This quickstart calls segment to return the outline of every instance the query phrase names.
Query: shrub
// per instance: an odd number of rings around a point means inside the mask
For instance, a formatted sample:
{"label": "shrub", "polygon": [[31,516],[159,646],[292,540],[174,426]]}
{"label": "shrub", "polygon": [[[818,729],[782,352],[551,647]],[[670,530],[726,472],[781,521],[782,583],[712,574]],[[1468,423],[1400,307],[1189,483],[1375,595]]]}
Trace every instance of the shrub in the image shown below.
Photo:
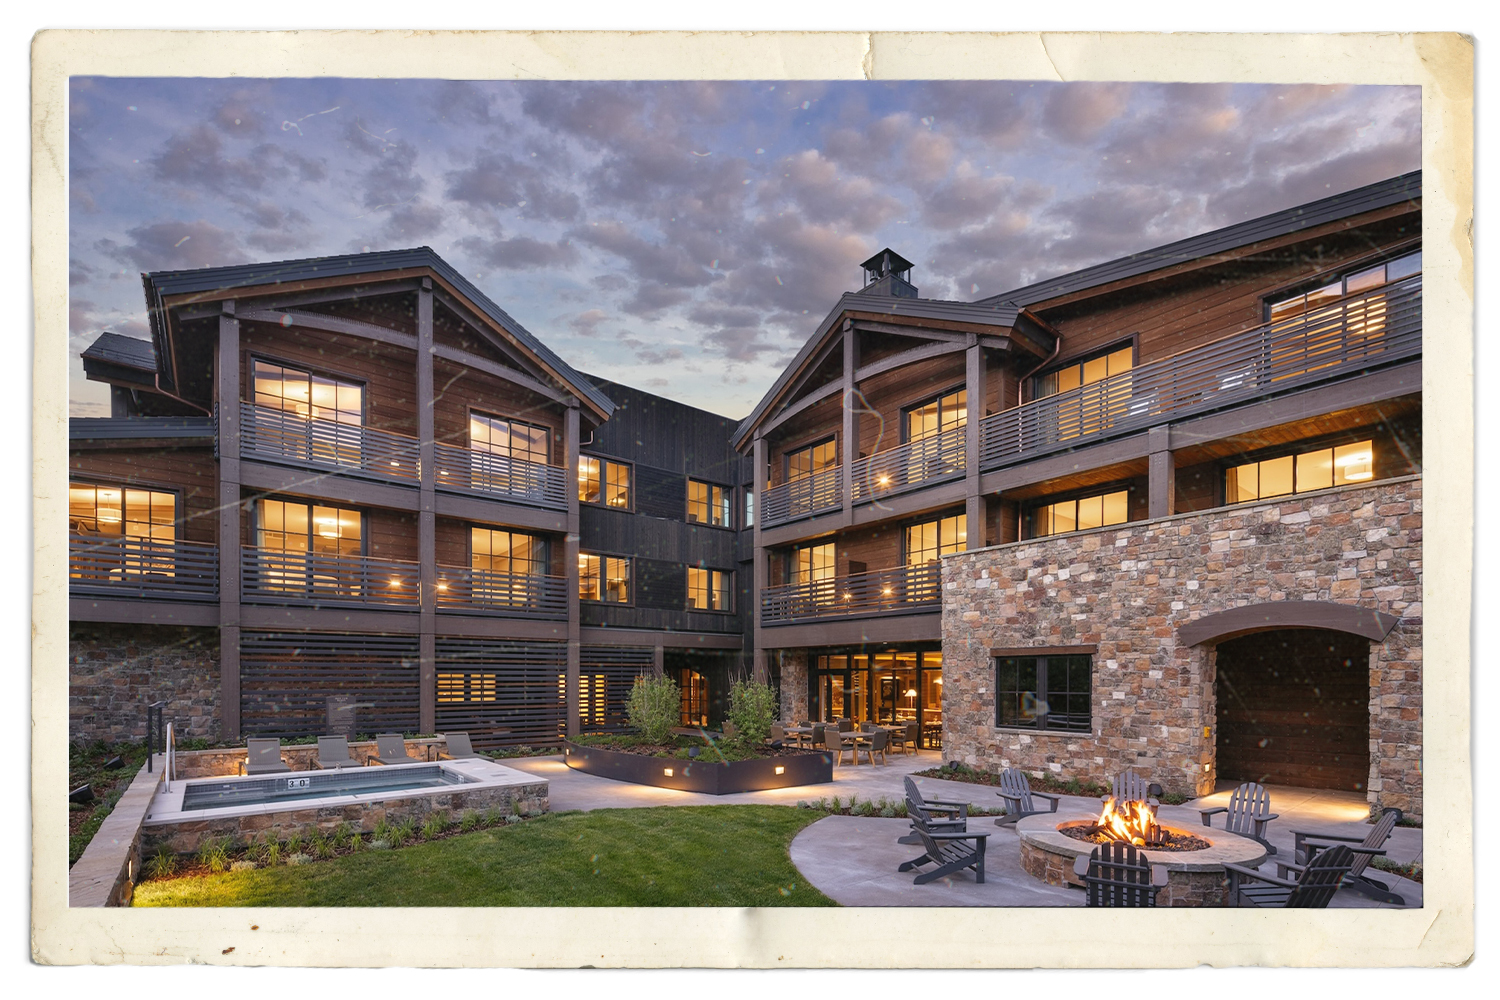
{"label": "shrub", "polygon": [[169,877],[177,871],[177,856],[171,852],[165,844],[161,844],[145,865],[148,878],[164,878]]}
{"label": "shrub", "polygon": [[482,823],[482,817],[477,811],[471,809],[464,812],[461,817],[460,822],[460,830],[466,833],[476,829]]}
{"label": "shrub", "polygon": [[681,695],[677,683],[669,677],[654,675],[638,676],[627,698],[626,706],[628,723],[652,743],[665,743],[671,739],[671,729],[680,723]]}
{"label": "shrub", "polygon": [[422,839],[433,839],[445,832],[451,824],[445,812],[435,811],[429,817],[421,829]]}
{"label": "shrub", "polygon": [[287,855],[292,855],[300,853],[303,843],[303,839],[300,832],[293,832],[284,844],[284,850]]}
{"label": "shrub", "polygon": [[376,823],[372,832],[372,839],[378,841],[390,842],[391,836],[392,826],[386,818],[382,816]]}
{"label": "shrub", "polygon": [[764,743],[775,720],[777,693],[770,685],[748,680],[735,681],[730,693],[730,706],[726,718],[737,730],[736,742],[743,748],[757,747]]}
{"label": "shrub", "polygon": [[267,845],[265,853],[265,863],[267,867],[274,867],[280,863],[282,851],[279,841],[271,840]]}
{"label": "shrub", "polygon": [[217,873],[224,871],[228,864],[226,843],[210,837],[201,845],[198,854],[198,860],[212,872]]}

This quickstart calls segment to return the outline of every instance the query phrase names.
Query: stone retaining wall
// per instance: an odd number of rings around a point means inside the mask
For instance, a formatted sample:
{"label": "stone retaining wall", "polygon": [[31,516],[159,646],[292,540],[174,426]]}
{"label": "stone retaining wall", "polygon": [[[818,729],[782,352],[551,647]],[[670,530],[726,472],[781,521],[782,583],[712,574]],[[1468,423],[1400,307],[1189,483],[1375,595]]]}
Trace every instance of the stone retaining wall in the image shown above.
{"label": "stone retaining wall", "polygon": [[69,629],[69,736],[71,741],[103,740],[107,742],[145,739],[146,706],[153,701],[167,701],[169,719],[180,736],[219,739],[221,720],[219,709],[219,636],[216,628],[200,627],[73,622]]}
{"label": "stone retaining wall", "polygon": [[[1421,816],[1422,479],[1411,477],[1358,488],[1348,487],[1052,538],[1037,539],[946,556],[943,570],[944,757],[991,771],[1010,766],[1103,782],[1130,767],[1176,793],[1205,794],[1214,787],[1215,666],[1212,645],[1189,646],[1177,640],[1177,627],[1204,616],[1246,605],[1307,600],[1353,605],[1397,616],[1401,621],[1383,642],[1371,643],[1369,801]],[[992,648],[1094,646],[1091,734],[1000,729],[996,724]]]}
{"label": "stone retaining wall", "polygon": [[[184,778],[198,778],[238,775],[248,753],[245,747],[195,751],[182,751],[177,753],[175,775]],[[283,759],[293,771],[319,770],[316,763],[317,749],[316,744],[306,745],[283,745],[281,749]],[[442,738],[404,739],[408,754],[420,761],[436,761],[446,745]],[[349,755],[361,765],[367,765],[370,758],[377,755],[378,748],[375,742],[349,743]]]}

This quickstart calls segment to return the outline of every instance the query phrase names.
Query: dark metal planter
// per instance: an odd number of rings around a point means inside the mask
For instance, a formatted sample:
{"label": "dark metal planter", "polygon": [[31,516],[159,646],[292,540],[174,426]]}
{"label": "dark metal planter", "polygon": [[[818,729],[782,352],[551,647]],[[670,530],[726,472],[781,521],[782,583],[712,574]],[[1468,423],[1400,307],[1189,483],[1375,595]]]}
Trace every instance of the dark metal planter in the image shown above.
{"label": "dark metal planter", "polygon": [[832,782],[832,755],[820,752],[724,763],[702,759],[688,760],[656,757],[564,742],[565,761],[570,768],[616,780],[716,795]]}

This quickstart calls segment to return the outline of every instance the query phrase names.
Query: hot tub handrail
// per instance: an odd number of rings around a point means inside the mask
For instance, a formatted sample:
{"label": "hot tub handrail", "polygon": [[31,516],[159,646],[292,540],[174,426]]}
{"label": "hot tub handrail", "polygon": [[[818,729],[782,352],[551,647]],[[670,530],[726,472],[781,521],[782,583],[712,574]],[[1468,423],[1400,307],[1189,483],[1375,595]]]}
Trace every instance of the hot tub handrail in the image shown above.
{"label": "hot tub handrail", "polygon": [[165,769],[166,791],[171,792],[171,784],[175,774],[175,740],[174,723],[166,722],[164,748],[166,759]]}

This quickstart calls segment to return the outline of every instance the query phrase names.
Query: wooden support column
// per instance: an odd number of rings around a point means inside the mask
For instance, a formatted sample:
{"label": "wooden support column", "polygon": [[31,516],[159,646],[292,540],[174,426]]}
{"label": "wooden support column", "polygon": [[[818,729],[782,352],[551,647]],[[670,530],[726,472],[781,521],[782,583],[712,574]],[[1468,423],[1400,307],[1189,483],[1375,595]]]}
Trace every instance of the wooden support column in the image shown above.
{"label": "wooden support column", "polygon": [[768,459],[766,440],[757,433],[753,440],[752,452],[754,493],[756,498],[757,510],[753,532],[753,579],[751,591],[750,625],[753,640],[752,677],[758,683],[765,683],[768,675],[761,625],[761,599],[769,584],[769,570],[768,557],[762,543],[762,525],[764,514],[763,500],[766,488]]}
{"label": "wooden support column", "polygon": [[422,733],[435,733],[436,678],[435,647],[436,619],[435,466],[433,300],[432,279],[424,277],[417,295],[417,357],[416,361],[419,468],[418,550],[419,556],[419,728]]}
{"label": "wooden support column", "polygon": [[233,743],[241,738],[240,717],[240,604],[241,592],[240,559],[242,537],[240,483],[240,413],[241,380],[239,336],[240,332],[233,299],[223,303],[219,323],[215,388],[215,399],[218,424],[219,479],[217,488],[220,603],[219,607],[220,703],[222,739]]}
{"label": "wooden support column", "polygon": [[567,472],[568,490],[567,527],[564,546],[567,604],[566,701],[566,723],[568,736],[577,736],[580,730],[581,619],[579,595],[579,561],[580,521],[578,492],[576,480],[579,463],[580,419],[578,399],[570,399],[565,421],[564,438],[564,465]]}
{"label": "wooden support column", "polygon": [[965,356],[966,417],[965,434],[965,500],[967,548],[972,549],[983,547],[985,543],[984,504],[980,491],[980,423],[982,419],[986,377],[984,357],[976,334],[969,333]]}
{"label": "wooden support column", "polygon": [[853,329],[852,320],[846,318],[843,323],[842,343],[843,359],[841,474],[841,491],[844,525],[852,524],[853,464],[859,459],[858,418],[855,409],[855,381],[854,376],[857,365],[856,334]]}
{"label": "wooden support column", "polygon": [[1149,459],[1149,505],[1148,516],[1153,519],[1172,516],[1175,506],[1175,462],[1169,446],[1169,428],[1164,426],[1150,428],[1148,435]]}
{"label": "wooden support column", "polygon": [[664,663],[664,646],[661,644],[656,644],[653,648],[653,672],[658,676],[663,676],[665,672]]}

